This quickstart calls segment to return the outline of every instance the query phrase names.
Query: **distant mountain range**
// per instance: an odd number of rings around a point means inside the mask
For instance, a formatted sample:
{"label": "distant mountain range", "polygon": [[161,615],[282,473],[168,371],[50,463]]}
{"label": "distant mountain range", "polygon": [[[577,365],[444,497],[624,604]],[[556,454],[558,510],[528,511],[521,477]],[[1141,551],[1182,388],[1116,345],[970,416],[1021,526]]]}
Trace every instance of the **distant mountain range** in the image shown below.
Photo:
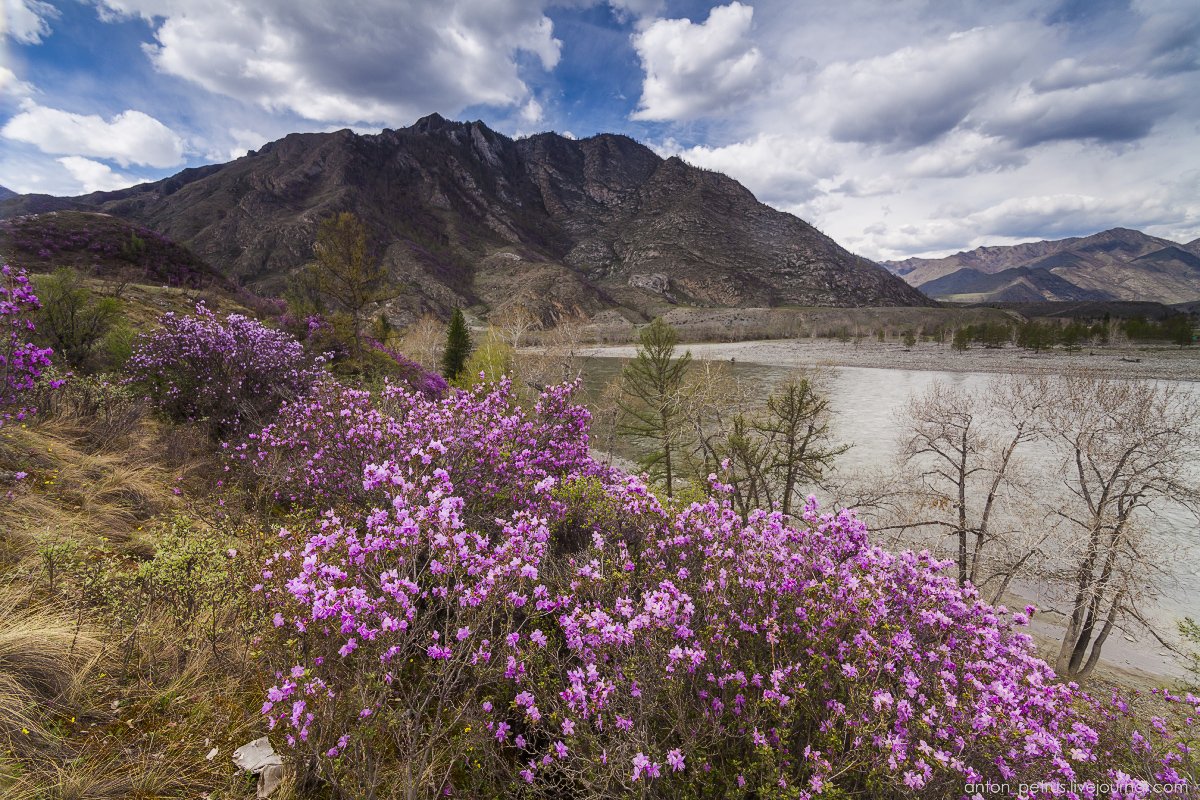
{"label": "distant mountain range", "polygon": [[1100,300],[1132,300],[1179,304],[1200,299],[1200,238],[1184,245],[1125,228],[1115,228],[1087,237],[1004,246],[984,247],[939,259],[912,258],[899,261],[882,262],[884,267],[933,298],[964,302],[1022,302]]}
{"label": "distant mountain range", "polygon": [[626,136],[605,134],[577,141],[550,132],[514,141],[480,123],[451,122],[435,114],[403,129],[363,136],[350,132],[292,134],[232,162],[187,170],[158,182],[71,198],[27,194],[0,200],[0,217],[69,210],[107,213],[160,232],[235,279],[267,293],[280,292],[289,273],[311,260],[318,222],[336,211],[353,211],[369,226],[380,258],[407,289],[391,310],[401,315],[468,305],[485,314],[517,302],[544,316],[614,309],[640,319],[674,306],[869,306],[930,305],[928,298],[872,262],[852,254],[798,218],[763,205],[734,179],[660,156]]}

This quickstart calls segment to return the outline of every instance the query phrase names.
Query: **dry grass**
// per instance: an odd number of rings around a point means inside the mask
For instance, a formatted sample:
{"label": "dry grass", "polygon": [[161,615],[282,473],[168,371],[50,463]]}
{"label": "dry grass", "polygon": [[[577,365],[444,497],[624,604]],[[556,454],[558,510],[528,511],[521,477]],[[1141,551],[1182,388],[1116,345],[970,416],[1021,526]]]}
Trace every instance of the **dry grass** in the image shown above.
{"label": "dry grass", "polygon": [[10,584],[0,589],[0,734],[9,752],[26,755],[49,745],[55,738],[49,727],[55,717],[65,715],[79,704],[86,680],[101,656],[102,643],[93,632],[80,626],[66,611],[52,605],[29,605],[27,592],[18,585]]}
{"label": "dry grass", "polygon": [[138,538],[137,531],[152,517],[179,505],[171,489],[172,475],[156,461],[157,425],[143,418],[124,447],[112,447],[89,452],[87,432],[69,421],[3,430],[0,468],[29,474],[8,491],[7,502],[0,504],[0,532],[10,556],[30,556],[39,543],[49,540],[70,540],[81,545],[103,538],[120,544]]}
{"label": "dry grass", "polygon": [[0,483],[0,797],[27,800],[86,798],[248,798],[254,796],[254,780],[235,773],[230,760],[232,749],[263,734],[258,710],[264,689],[233,620],[220,627],[222,639],[211,647],[186,647],[170,614],[153,606],[140,613],[134,630],[75,589],[71,579],[61,576],[53,587],[47,570],[48,554],[61,544],[77,566],[135,571],[156,552],[156,531],[181,509],[209,517],[214,500],[206,495],[216,474],[211,442],[200,432],[161,423],[121,403],[88,404],[77,397],[64,399],[33,423],[0,428],[0,475],[27,472],[27,478]]}

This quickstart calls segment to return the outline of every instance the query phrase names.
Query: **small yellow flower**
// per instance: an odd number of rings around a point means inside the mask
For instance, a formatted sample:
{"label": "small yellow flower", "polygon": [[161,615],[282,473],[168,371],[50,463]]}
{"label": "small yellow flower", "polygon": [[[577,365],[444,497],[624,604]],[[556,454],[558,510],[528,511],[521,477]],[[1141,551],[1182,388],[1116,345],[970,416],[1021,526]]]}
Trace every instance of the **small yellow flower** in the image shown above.
{"label": "small yellow flower", "polygon": [[22,727],[21,732],[25,735],[29,735],[30,732],[28,728],[27,728]]}

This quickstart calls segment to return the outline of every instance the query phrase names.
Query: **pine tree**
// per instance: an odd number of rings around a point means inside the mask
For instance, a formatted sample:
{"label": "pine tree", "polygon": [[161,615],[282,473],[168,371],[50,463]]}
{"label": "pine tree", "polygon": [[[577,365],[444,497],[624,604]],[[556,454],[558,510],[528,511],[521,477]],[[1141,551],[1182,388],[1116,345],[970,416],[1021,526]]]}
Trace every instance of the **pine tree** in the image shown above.
{"label": "pine tree", "polygon": [[447,331],[447,341],[442,361],[442,372],[447,381],[453,381],[462,373],[472,347],[470,333],[461,309],[455,307]]}
{"label": "pine tree", "polygon": [[663,477],[668,497],[674,493],[674,454],[680,446],[681,428],[679,422],[682,406],[683,381],[691,361],[690,351],[678,358],[673,357],[679,338],[675,329],[659,317],[642,330],[636,357],[625,366],[622,372],[623,397],[619,402],[621,417],[617,431],[653,448],[639,462],[650,474]]}

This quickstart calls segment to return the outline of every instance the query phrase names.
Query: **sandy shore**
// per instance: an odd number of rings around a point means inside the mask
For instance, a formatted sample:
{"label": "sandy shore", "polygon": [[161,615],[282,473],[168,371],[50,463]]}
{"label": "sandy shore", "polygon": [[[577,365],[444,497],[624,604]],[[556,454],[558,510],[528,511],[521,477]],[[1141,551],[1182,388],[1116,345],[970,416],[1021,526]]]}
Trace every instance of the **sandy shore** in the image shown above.
{"label": "sandy shore", "polygon": [[[832,366],[963,372],[1005,373],[1057,372],[1083,367],[1109,375],[1134,378],[1200,381],[1200,347],[1180,348],[1121,346],[1087,348],[1072,352],[1058,350],[1036,354],[1013,346],[997,349],[974,346],[964,352],[954,351],[948,344],[920,343],[909,349],[900,344],[864,340],[857,344],[825,339],[806,338],[718,343],[697,343],[680,345],[680,351],[690,350],[695,358],[737,361],[783,367]],[[588,347],[582,351],[582,355],[606,357],[633,357],[636,347],[632,345]]]}

